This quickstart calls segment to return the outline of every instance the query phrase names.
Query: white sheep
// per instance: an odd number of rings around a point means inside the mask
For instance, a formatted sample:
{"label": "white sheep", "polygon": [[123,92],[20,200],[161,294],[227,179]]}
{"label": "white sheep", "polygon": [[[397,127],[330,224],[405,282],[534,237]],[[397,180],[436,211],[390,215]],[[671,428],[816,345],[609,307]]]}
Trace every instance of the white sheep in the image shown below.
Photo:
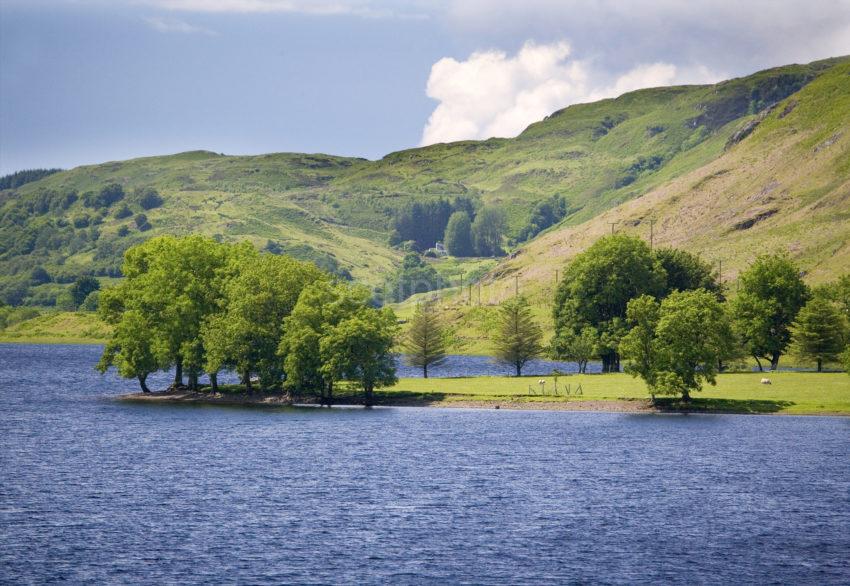
{"label": "white sheep", "polygon": [[766,385],[770,385],[772,384],[770,379],[768,378],[762,378],[760,382],[762,384]]}

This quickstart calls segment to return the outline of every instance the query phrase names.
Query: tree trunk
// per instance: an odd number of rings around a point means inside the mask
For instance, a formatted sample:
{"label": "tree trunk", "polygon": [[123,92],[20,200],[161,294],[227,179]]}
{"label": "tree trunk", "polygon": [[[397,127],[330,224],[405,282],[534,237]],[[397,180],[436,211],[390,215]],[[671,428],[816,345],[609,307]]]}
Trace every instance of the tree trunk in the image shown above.
{"label": "tree trunk", "polygon": [[364,384],[365,396],[365,407],[369,407],[373,406],[374,402],[373,393],[373,384]]}
{"label": "tree trunk", "polygon": [[758,366],[759,372],[764,372],[763,366],[758,356],[754,354],[753,356],[756,361]]}
{"label": "tree trunk", "polygon": [[822,360],[823,359],[819,358],[817,360],[817,372],[822,372]]}
{"label": "tree trunk", "polygon": [[147,374],[141,375],[143,374],[141,374],[137,376],[141,388],[144,393],[149,393],[151,392],[149,388],[147,387],[146,382]]}
{"label": "tree trunk", "polygon": [[516,363],[516,376],[519,377],[521,376],[521,371],[522,367],[520,363]]}
{"label": "tree trunk", "polygon": [[211,384],[211,387],[212,393],[218,393],[218,388],[217,373],[210,373],[209,376]]}
{"label": "tree trunk", "polygon": [[428,378],[428,366],[429,365],[425,364],[423,366],[423,378]]}
{"label": "tree trunk", "polygon": [[189,372],[188,383],[190,390],[194,392],[198,391],[198,373],[196,369],[192,368]]}
{"label": "tree trunk", "polygon": [[780,358],[780,354],[778,353],[774,353],[771,357],[771,365],[770,370],[775,372],[778,368],[778,366]]}
{"label": "tree trunk", "polygon": [[688,390],[684,390],[682,394],[682,401],[688,403],[691,401],[691,397]]}
{"label": "tree trunk", "polygon": [[250,371],[245,371],[243,374],[243,383],[245,386],[246,391],[248,395],[251,395],[253,390],[250,375]]}
{"label": "tree trunk", "polygon": [[183,382],[183,365],[181,357],[177,357],[176,361],[175,372],[174,384],[177,386],[182,386]]}
{"label": "tree trunk", "polygon": [[328,383],[328,388],[327,403],[328,407],[331,407],[333,399],[333,383],[332,381]]}

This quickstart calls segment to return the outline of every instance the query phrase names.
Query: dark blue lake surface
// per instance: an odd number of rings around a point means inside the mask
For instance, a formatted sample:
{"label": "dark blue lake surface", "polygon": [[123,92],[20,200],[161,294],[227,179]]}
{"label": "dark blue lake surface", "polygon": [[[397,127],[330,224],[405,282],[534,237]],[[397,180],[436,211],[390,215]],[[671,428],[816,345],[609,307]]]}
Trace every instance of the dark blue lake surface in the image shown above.
{"label": "dark blue lake surface", "polygon": [[107,398],[136,388],[132,382],[92,373],[97,347],[0,345],[0,582],[141,583],[530,583],[597,582],[762,583],[850,583],[850,418],[751,416],[666,416],[586,413],[407,409],[276,410],[128,405]]}

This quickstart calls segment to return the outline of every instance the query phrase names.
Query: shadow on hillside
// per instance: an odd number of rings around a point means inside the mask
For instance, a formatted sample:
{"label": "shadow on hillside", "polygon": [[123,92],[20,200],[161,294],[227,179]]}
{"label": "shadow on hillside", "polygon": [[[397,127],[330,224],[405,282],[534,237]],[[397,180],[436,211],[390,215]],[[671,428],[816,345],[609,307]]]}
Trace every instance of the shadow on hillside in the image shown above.
{"label": "shadow on hillside", "polygon": [[728,413],[758,414],[775,413],[794,405],[792,401],[750,399],[744,400],[712,398],[695,398],[688,402],[684,402],[678,399],[672,399],[656,398],[654,405],[657,410],[664,412]]}

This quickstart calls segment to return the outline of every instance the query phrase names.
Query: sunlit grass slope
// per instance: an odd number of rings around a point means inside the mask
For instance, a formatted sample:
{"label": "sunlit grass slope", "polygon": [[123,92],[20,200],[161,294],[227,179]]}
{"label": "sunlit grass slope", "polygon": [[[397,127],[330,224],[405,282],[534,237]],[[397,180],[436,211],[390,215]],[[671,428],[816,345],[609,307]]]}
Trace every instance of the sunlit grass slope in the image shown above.
{"label": "sunlit grass slope", "polygon": [[[645,399],[649,397],[645,384],[640,380],[625,374],[574,375],[558,377],[559,395],[553,394],[555,380],[551,377],[499,377],[404,379],[387,391],[388,397],[395,393],[407,393],[413,396],[429,396],[438,401],[493,401],[509,407],[511,402],[544,401],[608,401]],[[711,410],[760,413],[819,414],[833,413],[850,414],[850,376],[844,373],[816,373],[776,372],[767,374],[772,384],[766,385],[759,383],[765,375],[758,373],[735,373],[718,375],[718,386],[707,386],[700,392],[694,394],[697,404]],[[540,380],[545,380],[546,395],[541,394]],[[565,385],[570,385],[570,396],[565,393]],[[582,395],[575,394],[580,384]]]}

